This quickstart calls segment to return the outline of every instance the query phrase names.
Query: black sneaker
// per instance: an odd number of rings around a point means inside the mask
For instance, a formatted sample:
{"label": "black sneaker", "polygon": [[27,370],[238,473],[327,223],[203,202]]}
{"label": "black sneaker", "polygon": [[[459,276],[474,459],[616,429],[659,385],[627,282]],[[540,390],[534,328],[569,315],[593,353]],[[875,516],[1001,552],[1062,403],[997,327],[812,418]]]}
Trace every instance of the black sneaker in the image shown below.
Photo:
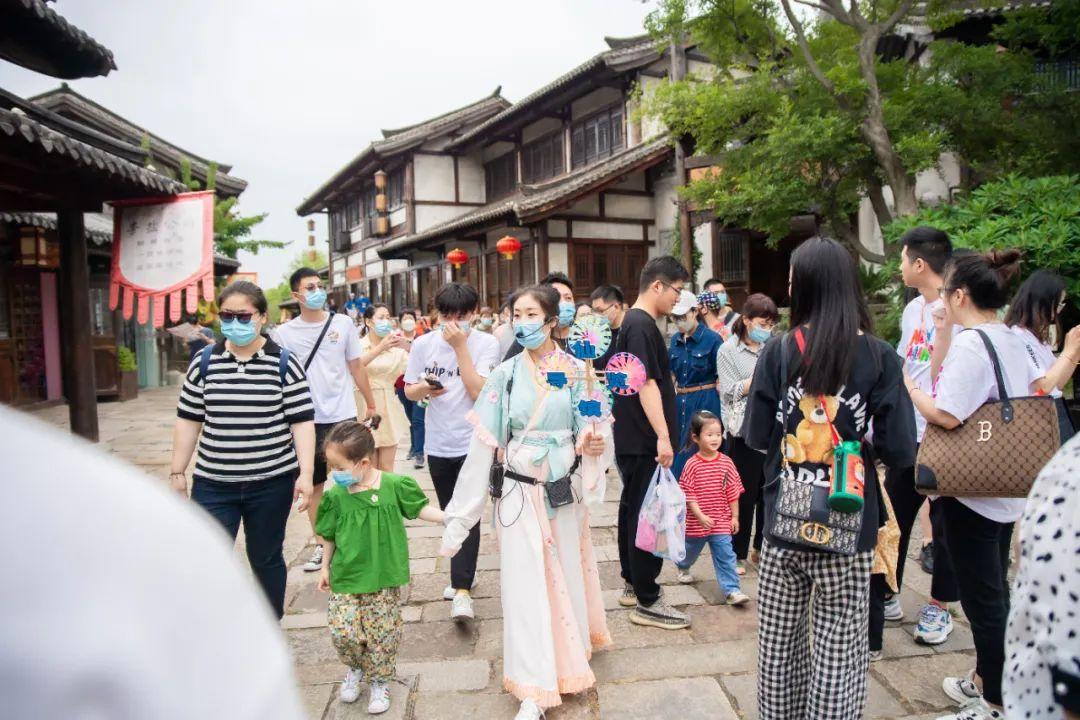
{"label": "black sneaker", "polygon": [[933,549],[933,541],[923,546],[921,551],[919,560],[921,568],[927,573],[932,575],[933,573],[934,562]]}

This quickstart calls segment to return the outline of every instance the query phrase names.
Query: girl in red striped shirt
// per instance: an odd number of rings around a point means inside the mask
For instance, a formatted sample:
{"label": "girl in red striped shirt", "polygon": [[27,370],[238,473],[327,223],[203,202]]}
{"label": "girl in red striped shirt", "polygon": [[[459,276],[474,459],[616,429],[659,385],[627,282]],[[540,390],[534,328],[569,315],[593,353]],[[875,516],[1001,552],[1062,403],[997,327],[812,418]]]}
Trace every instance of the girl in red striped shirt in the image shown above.
{"label": "girl in red striped shirt", "polygon": [[679,569],[678,579],[682,584],[695,581],[688,571],[707,544],[710,549],[717,581],[729,605],[744,605],[751,599],[741,591],[732,541],[732,535],[738,532],[738,499],[743,490],[741,479],[733,462],[719,450],[723,436],[722,422],[714,413],[703,410],[695,413],[691,419],[690,440],[699,449],[687,462],[682,471],[679,483],[686,496],[688,511],[686,521],[686,556],[683,562],[677,564]]}

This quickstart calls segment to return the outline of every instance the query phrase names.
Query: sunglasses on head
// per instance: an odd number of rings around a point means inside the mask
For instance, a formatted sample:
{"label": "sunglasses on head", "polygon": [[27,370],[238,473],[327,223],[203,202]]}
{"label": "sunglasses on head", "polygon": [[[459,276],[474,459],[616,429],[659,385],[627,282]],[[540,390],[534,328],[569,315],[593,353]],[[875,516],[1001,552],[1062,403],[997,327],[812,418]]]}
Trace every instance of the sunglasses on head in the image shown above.
{"label": "sunglasses on head", "polygon": [[243,312],[219,311],[219,317],[222,322],[231,322],[235,320],[245,324],[250,323],[253,317],[254,313],[248,312]]}

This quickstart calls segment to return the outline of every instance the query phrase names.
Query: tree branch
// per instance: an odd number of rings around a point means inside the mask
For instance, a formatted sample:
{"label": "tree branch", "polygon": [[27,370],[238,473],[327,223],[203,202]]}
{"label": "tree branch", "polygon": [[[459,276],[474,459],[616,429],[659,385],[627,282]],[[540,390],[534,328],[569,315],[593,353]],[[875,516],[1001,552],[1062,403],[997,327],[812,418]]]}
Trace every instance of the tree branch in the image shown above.
{"label": "tree branch", "polygon": [[826,90],[835,97],[838,103],[846,109],[846,103],[838,93],[833,83],[824,73],[813,56],[808,43],[802,24],[795,15],[791,5],[791,0],[781,0],[782,7],[796,35],[797,42],[811,73]]}
{"label": "tree branch", "polygon": [[817,9],[830,15],[834,15],[832,9],[822,4],[808,0],[793,0],[798,4]]}
{"label": "tree branch", "polygon": [[900,20],[908,14],[913,6],[915,0],[902,0],[894,12],[884,23],[879,26],[882,35],[889,32]]}

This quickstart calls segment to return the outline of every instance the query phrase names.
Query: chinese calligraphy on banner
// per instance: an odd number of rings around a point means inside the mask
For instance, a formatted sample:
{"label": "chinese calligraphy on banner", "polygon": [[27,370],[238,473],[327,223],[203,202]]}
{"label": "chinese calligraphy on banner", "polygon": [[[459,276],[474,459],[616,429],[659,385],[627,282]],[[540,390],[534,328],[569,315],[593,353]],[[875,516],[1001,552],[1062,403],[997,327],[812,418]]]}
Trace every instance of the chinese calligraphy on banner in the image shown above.
{"label": "chinese calligraphy on banner", "polygon": [[130,318],[138,301],[137,318],[144,325],[149,318],[150,300],[155,297],[153,325],[162,328],[165,318],[165,298],[168,297],[169,317],[174,322],[180,321],[182,292],[186,289],[186,310],[195,314],[200,293],[208,301],[213,299],[213,191],[201,191],[164,198],[114,202],[114,233],[112,267],[110,283],[110,307],[115,309],[122,299],[123,317]]}

